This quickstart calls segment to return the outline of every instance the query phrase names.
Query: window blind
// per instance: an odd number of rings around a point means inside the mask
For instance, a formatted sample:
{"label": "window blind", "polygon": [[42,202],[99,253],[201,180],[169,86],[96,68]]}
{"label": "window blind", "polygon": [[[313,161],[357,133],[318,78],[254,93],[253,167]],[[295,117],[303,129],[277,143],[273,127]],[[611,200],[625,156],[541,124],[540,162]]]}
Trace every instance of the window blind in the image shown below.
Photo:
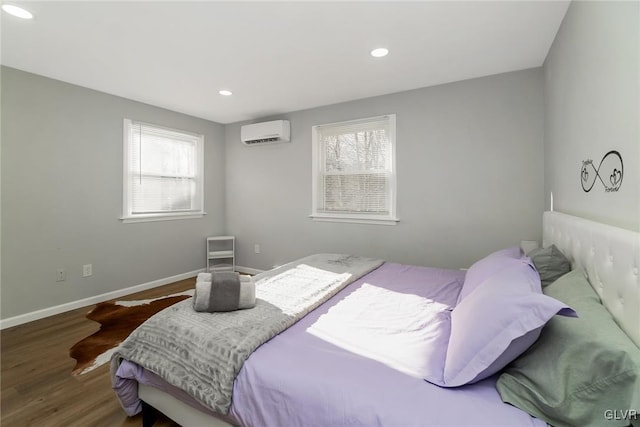
{"label": "window blind", "polygon": [[201,194],[199,194],[200,180],[198,164],[199,145],[203,137],[142,123],[129,121],[128,134],[128,157],[129,215],[156,214],[176,212],[195,212],[201,210]]}
{"label": "window blind", "polygon": [[393,139],[389,116],[378,118],[331,125],[318,126],[316,130],[319,154],[319,171],[318,212],[333,213],[391,215],[392,209],[393,151]]}

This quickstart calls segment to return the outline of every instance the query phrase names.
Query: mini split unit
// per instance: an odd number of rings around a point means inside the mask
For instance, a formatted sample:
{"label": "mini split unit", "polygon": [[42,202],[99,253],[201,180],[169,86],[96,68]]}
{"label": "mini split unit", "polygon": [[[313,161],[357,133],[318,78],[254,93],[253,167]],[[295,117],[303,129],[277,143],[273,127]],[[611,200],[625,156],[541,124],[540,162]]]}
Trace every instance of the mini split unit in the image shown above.
{"label": "mini split unit", "polygon": [[290,141],[290,124],[288,120],[277,120],[241,126],[241,140],[245,145],[254,146],[266,144],[288,142]]}

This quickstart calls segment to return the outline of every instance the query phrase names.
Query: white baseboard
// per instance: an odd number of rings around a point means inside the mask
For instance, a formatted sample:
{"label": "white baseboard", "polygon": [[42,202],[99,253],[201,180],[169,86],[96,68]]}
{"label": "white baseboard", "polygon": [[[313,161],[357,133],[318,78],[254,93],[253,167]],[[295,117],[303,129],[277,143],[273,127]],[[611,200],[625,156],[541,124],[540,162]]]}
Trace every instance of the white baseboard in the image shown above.
{"label": "white baseboard", "polygon": [[128,295],[138,292],[154,288],[196,276],[198,273],[206,271],[204,269],[197,270],[185,273],[122,289],[55,306],[16,316],[5,319],[0,319],[0,330],[12,327],[58,314],[80,308]]}
{"label": "white baseboard", "polygon": [[253,275],[262,273],[264,270],[255,269],[253,268],[236,265],[235,270],[240,273],[251,274]]}

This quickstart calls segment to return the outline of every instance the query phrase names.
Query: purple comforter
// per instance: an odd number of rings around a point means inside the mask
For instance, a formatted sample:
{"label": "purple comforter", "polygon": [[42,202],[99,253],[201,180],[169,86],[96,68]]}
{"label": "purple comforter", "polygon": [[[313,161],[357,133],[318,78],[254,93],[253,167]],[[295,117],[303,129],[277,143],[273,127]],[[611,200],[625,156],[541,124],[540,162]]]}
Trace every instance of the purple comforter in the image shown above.
{"label": "purple comforter", "polygon": [[[495,387],[496,376],[474,384],[452,389],[442,388],[388,366],[371,358],[356,354],[321,339],[307,331],[319,318],[340,301],[357,290],[365,283],[396,292],[421,296],[454,307],[464,278],[464,272],[386,263],[377,269],[353,283],[284,332],[259,347],[245,362],[235,381],[230,415],[242,426],[490,426],[545,426],[545,423],[502,401]],[[120,366],[124,375],[159,386],[135,369],[124,363]]]}

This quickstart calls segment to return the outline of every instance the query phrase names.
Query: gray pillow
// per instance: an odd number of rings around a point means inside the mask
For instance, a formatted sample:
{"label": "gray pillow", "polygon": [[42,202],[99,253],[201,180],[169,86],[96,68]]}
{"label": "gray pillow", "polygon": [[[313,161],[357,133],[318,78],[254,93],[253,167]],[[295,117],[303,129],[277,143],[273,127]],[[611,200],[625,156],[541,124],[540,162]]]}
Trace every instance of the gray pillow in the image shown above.
{"label": "gray pillow", "polygon": [[555,245],[545,248],[537,248],[528,253],[527,256],[530,257],[540,276],[542,288],[546,287],[565,274],[571,271],[571,264],[569,261]]}
{"label": "gray pillow", "polygon": [[633,394],[640,389],[640,351],[631,340],[618,326],[600,300],[581,270],[575,270],[567,274],[545,289],[544,293],[569,305],[577,311],[579,318],[554,316],[543,329],[537,342],[510,365],[499,378],[496,386],[503,400],[557,427],[589,426],[598,427],[606,426],[611,427],[628,426],[632,415],[640,411],[639,396]]}

